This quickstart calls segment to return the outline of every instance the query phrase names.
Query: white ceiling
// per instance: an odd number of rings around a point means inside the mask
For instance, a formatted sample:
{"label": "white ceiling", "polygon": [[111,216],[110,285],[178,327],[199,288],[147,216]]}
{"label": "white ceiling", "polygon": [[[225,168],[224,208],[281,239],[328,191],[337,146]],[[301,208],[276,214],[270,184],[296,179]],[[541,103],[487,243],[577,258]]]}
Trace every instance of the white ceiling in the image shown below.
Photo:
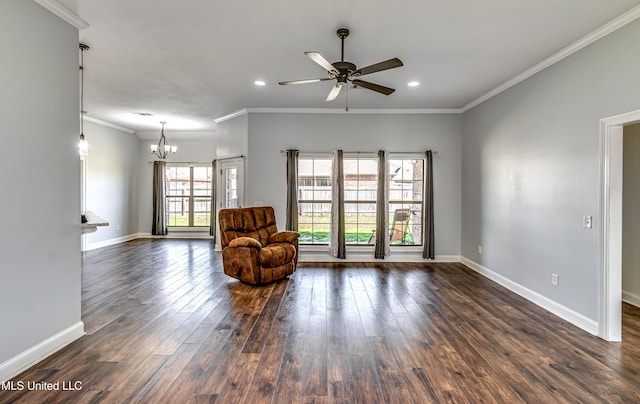
{"label": "white ceiling", "polygon": [[[352,32],[345,42],[345,59],[361,67],[396,57],[405,62],[403,67],[366,76],[366,80],[398,89],[393,95],[386,96],[361,88],[349,91],[349,107],[353,109],[402,109],[463,108],[500,85],[640,4],[640,0],[399,0],[329,0],[312,2],[307,0],[253,0],[231,1],[199,0],[57,0],[61,4],[91,25],[80,32],[80,41],[92,47],[84,53],[85,77],[85,108],[92,117],[135,130],[160,129],[159,120],[167,120],[166,131],[204,131],[216,129],[215,119],[243,108],[345,108],[345,92],[330,104],[324,101],[332,85],[331,81],[293,86],[278,86],[279,81],[323,77],[327,73],[304,55],[303,51],[318,51],[331,62],[340,60],[340,41],[336,35],[337,28],[348,27]],[[154,117],[140,117],[133,112],[150,112]],[[406,83],[416,79],[422,85],[411,88]],[[258,88],[253,82],[260,79],[268,84]]]}

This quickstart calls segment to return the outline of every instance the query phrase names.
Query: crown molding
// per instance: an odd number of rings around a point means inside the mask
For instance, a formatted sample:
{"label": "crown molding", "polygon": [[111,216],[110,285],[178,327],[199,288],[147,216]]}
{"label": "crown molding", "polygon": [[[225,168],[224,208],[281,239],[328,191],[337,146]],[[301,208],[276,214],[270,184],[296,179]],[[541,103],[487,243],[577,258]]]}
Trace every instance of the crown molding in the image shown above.
{"label": "crown molding", "polygon": [[126,128],[112,123],[88,116],[85,115],[83,118],[86,121],[94,123],[103,126],[111,128],[128,133],[133,134],[137,133],[136,132],[136,131],[129,128]]}
{"label": "crown molding", "polygon": [[471,102],[460,109],[461,113],[465,112],[523,81],[595,42],[600,39],[634,21],[640,17],[640,6],[637,6],[604,25],[600,27],[568,46],[521,73]]}
{"label": "crown molding", "polygon": [[294,114],[459,114],[463,112],[461,109],[451,108],[415,109],[350,109],[347,111],[341,108],[245,108],[213,120],[218,123],[240,116],[250,113]]}
{"label": "crown molding", "polygon": [[461,109],[451,108],[429,108],[407,109],[363,109],[354,108],[347,111],[343,108],[249,108],[246,110],[250,113],[277,113],[312,114],[457,114],[462,112]]}
{"label": "crown molding", "polygon": [[248,113],[248,109],[242,109],[237,111],[236,111],[218,118],[214,119],[214,121],[216,124],[244,115]]}
{"label": "crown molding", "polygon": [[89,24],[77,15],[61,5],[57,1],[53,0],[35,0],[35,2],[39,4],[74,27],[80,30],[88,28]]}

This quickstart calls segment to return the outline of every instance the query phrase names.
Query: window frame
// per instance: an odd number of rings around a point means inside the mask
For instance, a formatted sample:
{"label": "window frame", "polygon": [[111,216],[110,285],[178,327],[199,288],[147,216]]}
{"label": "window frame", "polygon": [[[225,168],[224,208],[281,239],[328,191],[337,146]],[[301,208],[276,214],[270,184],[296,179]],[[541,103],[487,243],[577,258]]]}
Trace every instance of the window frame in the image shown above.
{"label": "window frame", "polygon": [[[404,152],[389,152],[386,157],[387,163],[392,160],[422,160],[421,183],[420,181],[422,200],[392,199],[391,179],[386,180],[387,191],[389,197],[386,208],[389,217],[389,221],[386,235],[391,237],[393,225],[393,216],[395,211],[390,210],[392,206],[403,205],[420,206],[419,219],[419,223],[412,224],[409,226],[418,226],[420,235],[420,243],[393,243],[389,246],[392,248],[400,247],[404,250],[414,247],[422,247],[424,244],[423,236],[425,223],[424,222],[424,217],[426,206],[424,189],[426,177],[426,157],[424,153]],[[346,160],[372,160],[378,163],[378,158],[377,153],[365,152],[345,152],[343,155],[343,162]],[[346,210],[347,204],[370,204],[375,208],[371,215],[375,216],[376,212],[376,200],[360,200],[358,194],[358,187],[356,190],[356,199],[347,199],[346,195],[347,191],[345,186],[345,215],[347,214]],[[308,153],[300,152],[298,160],[309,159],[318,159],[331,161],[333,157],[331,153]],[[298,204],[321,203],[331,204],[332,200],[301,199],[300,174],[298,173],[296,184],[298,195]],[[346,242],[347,247],[368,248],[374,247],[370,244],[365,242],[359,242]],[[312,235],[312,242],[300,242],[300,244],[306,247],[318,247],[328,245],[328,242],[315,242]],[[317,177],[316,176],[303,178],[306,180],[313,178],[313,184],[308,186],[328,186],[323,184],[319,185],[318,178],[325,178],[325,176]],[[387,174],[390,175],[390,165],[387,165]],[[377,169],[374,174],[377,187]],[[300,215],[301,211],[299,206],[298,213]]]}
{"label": "window frame", "polygon": [[[425,200],[426,159],[426,156],[422,153],[388,153],[387,162],[391,160],[422,160],[421,187],[421,191],[422,197],[420,201],[415,200],[391,199],[391,181],[388,181],[387,186],[389,198],[388,199],[387,212],[389,216],[389,226],[387,230],[391,235],[393,230],[393,217],[396,212],[391,210],[392,205],[419,205],[421,210],[419,216],[420,217],[419,224],[420,242],[418,243],[391,243],[390,247],[399,247],[403,248],[412,247],[422,247],[424,244],[423,236],[424,232],[424,214],[426,205]],[[390,170],[392,166],[388,165],[388,169]],[[388,172],[389,176],[392,173]]]}
{"label": "window frame", "polygon": [[[360,212],[360,205],[373,205],[373,211],[370,215],[374,218],[373,227],[375,231],[375,221],[377,205],[376,203],[378,175],[377,171],[378,157],[376,153],[357,152],[355,153],[343,153],[343,168],[345,160],[356,160],[358,165],[358,178],[360,175],[360,161],[365,160],[374,162],[373,166],[374,170],[373,175],[375,176],[374,181],[376,187],[373,193],[374,199],[370,200],[366,199],[360,199],[361,190],[358,185],[354,191],[355,191],[356,199],[347,199],[347,181],[346,176],[348,175],[346,167],[344,168],[345,180],[344,179],[345,187],[344,191],[345,195],[344,201],[345,209],[345,231],[348,224],[355,224],[356,228],[356,240],[351,242],[345,241],[346,246],[370,246],[370,242],[359,242],[359,234],[367,234],[359,232],[360,222],[356,221],[355,223],[347,221],[347,205],[353,205],[357,206],[356,212],[356,216],[358,216]],[[374,236],[375,232],[369,233],[369,241]],[[357,186],[361,181],[364,182],[364,180],[357,179]]]}
{"label": "window frame", "polygon": [[[210,223],[204,225],[195,225],[195,219],[196,214],[205,213],[208,217],[210,222],[211,214],[211,199],[214,191],[211,186],[211,176],[214,175],[211,164],[203,163],[166,163],[167,189],[165,197],[165,207],[167,214],[167,229],[174,231],[188,231],[192,230],[199,231],[203,231],[210,228]],[[189,195],[170,195],[170,176],[169,171],[178,168],[189,168]],[[177,201],[186,197],[188,201],[188,221],[187,225],[172,225],[170,219],[172,212],[170,202],[173,199]],[[209,180],[208,194],[202,195],[195,193],[196,189],[194,186],[195,181],[194,168],[207,168]],[[196,201],[199,198],[206,198],[209,202],[204,202],[208,208],[204,211],[195,211]]]}
{"label": "window frame", "polygon": [[[331,214],[331,209],[332,199],[315,199],[315,191],[316,187],[328,187],[332,190],[332,153],[299,153],[298,158],[298,177],[296,180],[296,184],[298,199],[298,209],[299,223],[298,228],[300,228],[300,217],[302,213],[301,208],[302,204],[310,204],[312,208],[311,212],[312,216],[311,231],[311,242],[299,241],[300,244],[307,246],[325,246],[329,244],[329,241],[323,242],[319,242],[315,241],[313,227],[313,212],[314,214],[313,206],[317,204],[325,204],[329,206],[329,218]],[[318,176],[312,175],[311,177],[301,178],[299,168],[300,164],[300,160],[320,160],[327,161],[329,164],[330,171],[328,176]],[[301,199],[301,191],[300,179],[305,180],[313,179],[312,184],[303,186],[312,188],[313,199]],[[317,179],[321,179],[326,180],[328,177],[328,184],[319,184]],[[331,221],[329,221],[328,226],[329,228],[327,237],[330,239],[331,227]]]}

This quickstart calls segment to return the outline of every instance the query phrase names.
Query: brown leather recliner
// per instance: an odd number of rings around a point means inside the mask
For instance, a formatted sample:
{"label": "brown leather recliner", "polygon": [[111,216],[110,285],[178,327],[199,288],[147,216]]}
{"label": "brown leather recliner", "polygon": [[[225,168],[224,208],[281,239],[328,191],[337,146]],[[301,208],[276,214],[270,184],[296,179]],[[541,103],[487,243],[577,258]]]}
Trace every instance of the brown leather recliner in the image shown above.
{"label": "brown leather recliner", "polygon": [[273,207],[257,207],[222,209],[218,212],[224,272],[228,275],[250,284],[263,284],[278,280],[294,273],[297,267],[299,233],[291,231],[278,232]]}

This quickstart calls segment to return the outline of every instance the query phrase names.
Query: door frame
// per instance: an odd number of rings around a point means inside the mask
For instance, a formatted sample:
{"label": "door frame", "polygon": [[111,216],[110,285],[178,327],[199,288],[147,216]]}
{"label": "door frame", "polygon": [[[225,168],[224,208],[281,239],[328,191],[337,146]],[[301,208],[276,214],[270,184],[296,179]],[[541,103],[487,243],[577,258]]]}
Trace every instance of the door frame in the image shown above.
{"label": "door frame", "polygon": [[225,187],[226,183],[223,176],[224,170],[233,168],[237,168],[237,191],[238,207],[242,207],[244,204],[244,182],[244,171],[245,167],[244,156],[238,156],[240,157],[235,157],[218,160],[217,167],[218,172],[217,174],[218,178],[217,195],[218,205],[217,209],[225,208],[224,204],[225,202]]}
{"label": "door frame", "polygon": [[[246,171],[244,154],[239,156],[226,158],[216,160],[216,173],[213,174],[216,176],[216,189],[214,190],[216,197],[216,205],[212,214],[216,215],[216,221],[219,209],[226,207],[223,205],[226,203],[225,194],[225,190],[226,182],[223,176],[224,170],[235,167],[238,168],[237,175],[238,206],[240,207],[244,206],[245,185],[244,176],[245,169]],[[216,225],[216,250],[221,250],[219,229]]]}
{"label": "door frame", "polygon": [[623,126],[640,122],[640,109],[622,114],[600,119],[600,209],[601,225],[599,253],[600,257],[599,268],[599,300],[598,327],[599,337],[609,341],[622,341],[622,235],[623,161]]}

